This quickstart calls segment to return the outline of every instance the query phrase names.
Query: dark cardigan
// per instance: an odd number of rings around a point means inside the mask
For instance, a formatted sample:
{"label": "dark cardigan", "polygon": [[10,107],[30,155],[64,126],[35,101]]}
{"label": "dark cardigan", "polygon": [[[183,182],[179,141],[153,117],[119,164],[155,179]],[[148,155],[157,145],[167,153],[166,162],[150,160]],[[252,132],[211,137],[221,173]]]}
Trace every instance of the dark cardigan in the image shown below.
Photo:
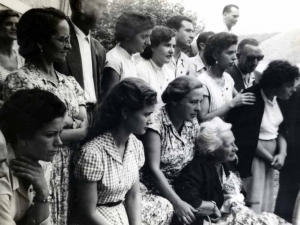
{"label": "dark cardigan", "polygon": [[[240,174],[241,178],[252,176],[251,170],[253,158],[254,158],[259,138],[260,128],[264,111],[265,104],[263,99],[261,95],[261,85],[257,84],[245,90],[244,92],[254,93],[256,100],[253,105],[244,105],[233,109],[227,114],[226,121],[232,124],[232,131],[235,137],[235,142],[239,150],[238,150],[237,154],[239,158],[239,164],[237,165],[237,169]],[[279,128],[279,132],[287,138],[285,125],[284,121]],[[277,100],[284,118],[285,113],[282,108],[280,99]]]}

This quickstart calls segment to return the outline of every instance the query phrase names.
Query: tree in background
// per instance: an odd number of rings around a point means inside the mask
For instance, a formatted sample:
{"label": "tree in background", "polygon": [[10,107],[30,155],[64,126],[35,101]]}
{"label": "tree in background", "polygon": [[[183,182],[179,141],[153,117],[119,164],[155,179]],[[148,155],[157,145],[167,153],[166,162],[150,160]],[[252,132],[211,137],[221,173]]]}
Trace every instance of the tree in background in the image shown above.
{"label": "tree in background", "polygon": [[[134,11],[151,14],[155,19],[157,25],[165,25],[166,21],[171,17],[177,15],[183,15],[187,16],[196,22],[197,21],[197,17],[196,13],[190,12],[185,10],[184,6],[180,3],[176,3],[176,4],[168,2],[168,0],[112,0],[109,4],[110,13],[110,17],[100,23],[99,24],[98,29],[93,32],[94,37],[99,40],[106,49],[109,50],[115,46],[116,42],[114,39],[114,30],[116,21],[119,16],[125,11]],[[204,26],[203,21],[199,21],[197,25],[194,23],[195,29],[195,33],[198,33],[203,30]]]}

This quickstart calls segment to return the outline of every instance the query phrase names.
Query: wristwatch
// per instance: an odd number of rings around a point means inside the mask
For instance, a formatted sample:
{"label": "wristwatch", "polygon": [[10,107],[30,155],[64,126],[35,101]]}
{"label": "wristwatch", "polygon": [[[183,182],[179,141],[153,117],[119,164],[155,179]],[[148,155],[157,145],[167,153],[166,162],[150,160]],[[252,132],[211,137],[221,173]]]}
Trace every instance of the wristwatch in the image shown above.
{"label": "wristwatch", "polygon": [[47,198],[43,199],[39,199],[35,196],[34,195],[33,202],[36,203],[47,203],[51,200],[51,196],[49,195]]}

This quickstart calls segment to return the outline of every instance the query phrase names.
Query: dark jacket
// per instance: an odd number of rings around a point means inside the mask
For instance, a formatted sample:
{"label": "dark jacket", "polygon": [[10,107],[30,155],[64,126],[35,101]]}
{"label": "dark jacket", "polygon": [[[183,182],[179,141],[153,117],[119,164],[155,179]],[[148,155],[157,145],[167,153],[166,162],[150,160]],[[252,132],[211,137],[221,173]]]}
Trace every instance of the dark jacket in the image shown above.
{"label": "dark jacket", "polygon": [[[68,75],[74,76],[78,83],[84,88],[84,82],[83,75],[82,62],[79,45],[75,31],[74,27],[70,20],[68,22],[70,27],[71,43],[73,49],[69,50],[65,61],[58,63],[54,63],[54,66],[57,71],[63,74]],[[104,47],[95,39],[91,37],[91,51],[92,55],[93,75],[94,84],[96,95],[97,100],[101,99],[100,98],[101,88],[102,73],[104,68],[106,57],[106,51]]]}
{"label": "dark jacket", "polygon": [[[232,131],[235,137],[235,143],[239,150],[237,154],[239,158],[239,164],[237,165],[237,169],[241,177],[243,178],[251,176],[251,169],[253,158],[254,158],[259,138],[260,127],[264,111],[265,104],[263,99],[261,95],[261,85],[257,84],[245,90],[244,93],[249,92],[255,94],[256,100],[253,105],[245,105],[231,109],[226,117],[226,121],[232,124]],[[285,126],[284,121],[279,128],[279,132],[287,138]],[[282,103],[280,99],[276,99],[279,105],[284,118],[285,112],[282,107]]]}
{"label": "dark jacket", "polygon": [[[235,85],[234,86],[237,91],[240,92],[240,90],[245,90],[246,88],[244,84],[242,76],[244,76],[243,75],[237,67],[238,66],[234,65],[233,66],[226,70],[226,72],[230,74],[233,79],[235,83]],[[261,73],[255,70],[253,73],[254,73],[255,77],[255,84],[258,83],[259,80],[261,76]]]}

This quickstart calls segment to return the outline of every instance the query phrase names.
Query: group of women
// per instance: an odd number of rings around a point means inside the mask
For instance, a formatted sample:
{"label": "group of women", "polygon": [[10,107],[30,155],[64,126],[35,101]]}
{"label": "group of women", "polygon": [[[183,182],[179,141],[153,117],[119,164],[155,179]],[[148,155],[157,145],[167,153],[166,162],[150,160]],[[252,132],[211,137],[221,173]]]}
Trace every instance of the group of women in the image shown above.
{"label": "group of women", "polygon": [[[264,211],[271,212],[272,202],[266,203],[264,190],[272,192],[272,173],[283,166],[286,153],[286,141],[283,126],[283,116],[275,98],[288,99],[294,91],[300,75],[298,68],[284,61],[273,61],[263,73],[260,83],[242,93],[236,93],[233,80],[225,70],[235,62],[237,38],[234,34],[218,33],[209,38],[203,53],[209,69],[198,77],[186,76],[175,78],[165,65],[170,62],[176,44],[174,31],[164,26],[156,26],[151,16],[138,13],[123,13],[116,23],[116,40],[120,43],[108,53],[102,84],[106,93],[99,107],[93,125],[88,123],[83,90],[73,77],[61,74],[54,70],[53,63],[65,60],[67,51],[71,48],[68,23],[65,16],[61,11],[51,8],[29,10],[20,18],[17,33],[20,54],[27,62],[25,66],[2,64],[3,58],[0,54],[0,65],[11,73],[5,78],[3,96],[4,104],[0,111],[0,126],[6,141],[5,158],[0,160],[0,221],[6,224],[97,224],[101,225],[138,224],[204,224],[206,216],[218,224],[289,224],[272,213],[260,213]],[[13,33],[18,15],[10,14],[2,19],[0,14],[1,31],[7,26],[7,34]],[[239,171],[243,180],[247,194],[246,202],[254,204],[259,198],[261,208],[254,211],[244,205],[244,190]],[[11,63],[19,57],[15,51],[9,51]],[[133,53],[141,53],[142,58],[134,57]],[[16,39],[16,35],[11,35],[9,43]],[[265,180],[264,186],[255,186]],[[259,188],[260,197],[254,196]],[[257,175],[265,173],[266,177],[262,178]],[[222,120],[229,121],[232,126]]]}

